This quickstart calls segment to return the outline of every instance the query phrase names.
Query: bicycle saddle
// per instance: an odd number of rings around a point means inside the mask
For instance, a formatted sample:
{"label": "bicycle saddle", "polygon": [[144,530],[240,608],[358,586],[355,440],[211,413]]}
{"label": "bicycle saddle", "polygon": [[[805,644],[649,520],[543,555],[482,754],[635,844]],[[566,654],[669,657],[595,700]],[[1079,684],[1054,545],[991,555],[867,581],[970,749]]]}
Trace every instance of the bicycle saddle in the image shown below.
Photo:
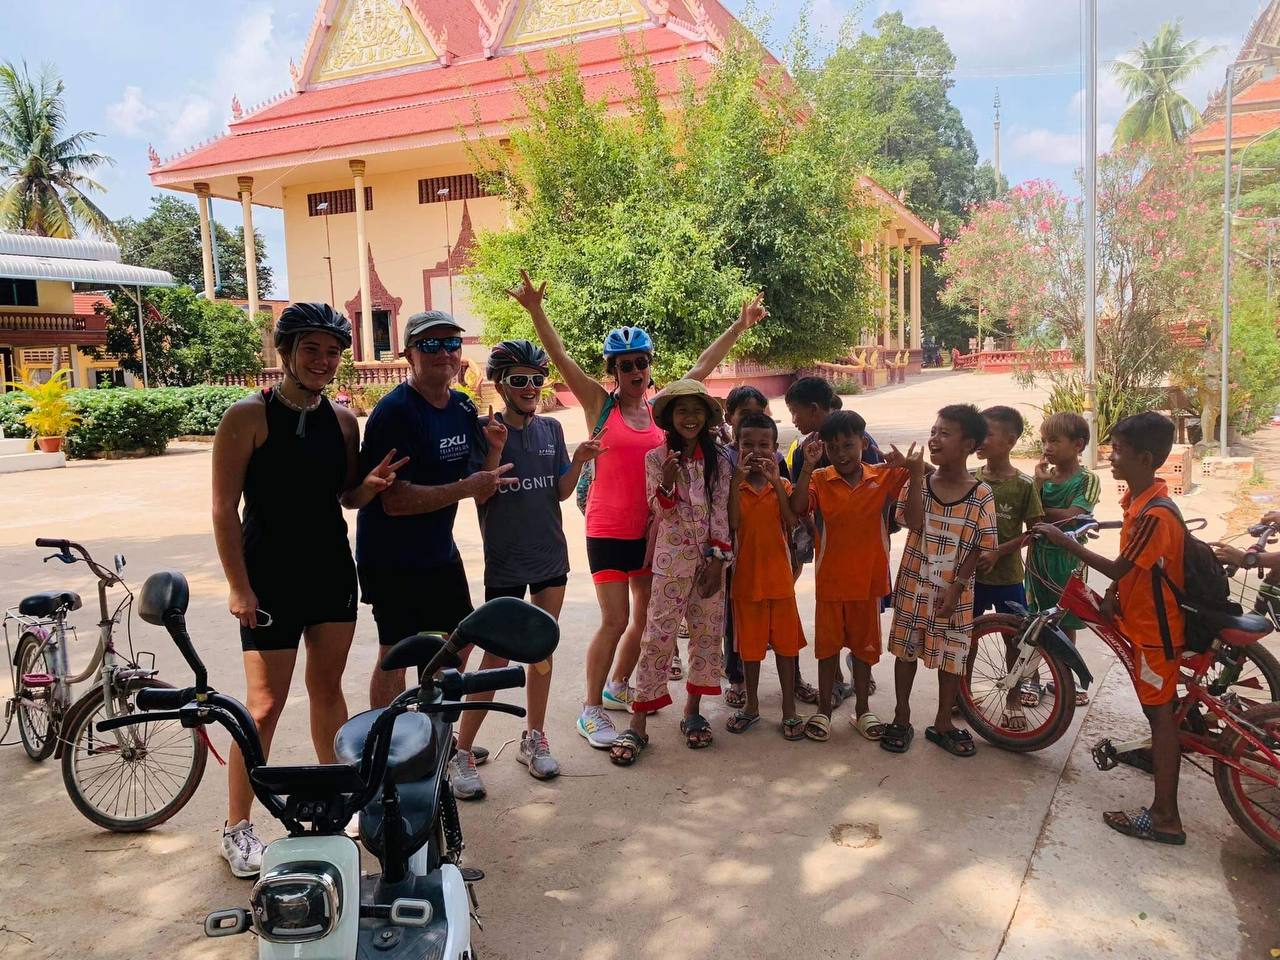
{"label": "bicycle saddle", "polygon": [[[395,719],[388,759],[388,771],[395,783],[413,782],[430,776],[435,770],[436,752],[430,717],[415,713],[405,713]],[[359,767],[366,741],[376,720],[383,713],[381,708],[360,713],[343,724],[335,738],[334,748],[337,761]]]}
{"label": "bicycle saddle", "polygon": [[1213,610],[1197,609],[1194,615],[1224,643],[1234,647],[1243,647],[1256,642],[1272,632],[1272,625],[1266,617],[1251,613],[1236,615]]}
{"label": "bicycle saddle", "polygon": [[82,602],[78,594],[68,591],[47,591],[26,597],[20,603],[18,609],[20,614],[37,617],[47,617],[52,616],[60,610],[74,611],[81,608]]}

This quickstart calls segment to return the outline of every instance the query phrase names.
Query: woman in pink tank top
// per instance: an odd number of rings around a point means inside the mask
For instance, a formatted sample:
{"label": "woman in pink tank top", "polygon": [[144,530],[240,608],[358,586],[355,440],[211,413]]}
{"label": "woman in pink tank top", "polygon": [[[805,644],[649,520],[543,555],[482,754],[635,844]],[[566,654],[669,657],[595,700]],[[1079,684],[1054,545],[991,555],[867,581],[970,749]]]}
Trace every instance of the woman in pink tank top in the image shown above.
{"label": "woman in pink tank top", "polygon": [[[603,346],[606,370],[617,386],[613,393],[574,362],[542,307],[547,283],[536,286],[522,269],[522,283],[508,293],[528,311],[543,346],[582,407],[588,428],[603,441],[602,451],[596,462],[586,510],[587,554],[601,612],[601,623],[587,650],[584,706],[575,726],[594,748],[609,749],[618,734],[606,710],[628,710],[633,696],[628,680],[638,661],[651,588],[651,576],[646,564],[649,511],[645,493],[645,453],[665,442],[665,434],[654,422],[648,397],[653,346],[650,336],[640,327],[623,326],[610,331]],[[739,318],[704,351],[686,378],[702,381],[721,363],[742,334],[768,315],[762,293],[743,305]]]}

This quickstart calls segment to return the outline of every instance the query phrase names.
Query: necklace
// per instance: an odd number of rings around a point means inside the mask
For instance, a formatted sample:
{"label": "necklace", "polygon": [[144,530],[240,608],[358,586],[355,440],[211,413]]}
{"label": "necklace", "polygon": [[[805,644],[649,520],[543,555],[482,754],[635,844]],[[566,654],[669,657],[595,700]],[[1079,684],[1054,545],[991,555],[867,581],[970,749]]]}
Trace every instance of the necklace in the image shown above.
{"label": "necklace", "polygon": [[284,393],[282,387],[277,387],[273,393],[286,407],[296,412],[303,413],[313,410],[319,406],[321,400],[321,396],[317,395],[313,403],[307,404],[298,404],[288,398]]}

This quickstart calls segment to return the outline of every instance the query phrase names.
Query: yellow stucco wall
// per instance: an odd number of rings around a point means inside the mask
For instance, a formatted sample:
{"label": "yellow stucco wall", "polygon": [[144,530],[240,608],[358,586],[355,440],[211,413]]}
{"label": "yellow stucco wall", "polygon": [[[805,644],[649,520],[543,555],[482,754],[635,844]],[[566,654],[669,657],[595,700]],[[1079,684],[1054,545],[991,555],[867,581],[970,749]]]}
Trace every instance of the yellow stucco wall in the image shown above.
{"label": "yellow stucco wall", "polygon": [[73,285],[64,281],[52,281],[36,280],[37,288],[38,307],[10,307],[0,306],[0,313],[18,313],[33,314],[37,313],[56,314],[74,314]]}
{"label": "yellow stucco wall", "polygon": [[[365,176],[365,184],[373,189],[373,209],[366,213],[366,234],[377,276],[392,295],[401,298],[400,321],[425,307],[423,271],[447,259],[444,203],[418,203],[418,179],[473,172],[453,166],[420,168]],[[296,301],[330,301],[326,254],[325,217],[307,215],[307,194],[353,187],[352,178],[287,186],[284,192],[284,217],[290,297]],[[333,261],[333,297],[339,310],[359,293],[359,275],[356,254],[356,215],[352,213],[328,216],[329,240]],[[466,200],[475,232],[500,228],[508,222],[504,202],[496,198]],[[470,335],[479,335],[483,325],[470,308],[464,282],[454,277],[454,313]],[[452,199],[448,205],[449,225],[454,245],[461,227],[464,201]],[[433,307],[449,310],[448,280],[443,276],[433,281]]]}

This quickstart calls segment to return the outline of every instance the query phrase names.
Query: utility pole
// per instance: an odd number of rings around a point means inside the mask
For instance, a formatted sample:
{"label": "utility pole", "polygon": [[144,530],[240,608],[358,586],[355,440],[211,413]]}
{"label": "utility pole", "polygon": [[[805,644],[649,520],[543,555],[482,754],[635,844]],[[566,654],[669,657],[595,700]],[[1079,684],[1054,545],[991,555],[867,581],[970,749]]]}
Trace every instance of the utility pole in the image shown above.
{"label": "utility pole", "polygon": [[454,303],[454,295],[452,271],[452,238],[448,204],[451,191],[446,187],[437,191],[437,197],[443,198],[444,212],[446,224],[447,278],[448,282],[450,302],[450,315],[453,316],[455,312]]}
{"label": "utility pole", "polygon": [[1097,93],[1097,0],[1083,0],[1085,7],[1085,137],[1084,222],[1083,227],[1085,280],[1084,355],[1084,417],[1089,427],[1090,437],[1086,455],[1086,466],[1096,468],[1098,443],[1097,418],[1096,363],[1097,288],[1096,259],[1097,219],[1096,199],[1097,179],[1096,163]]}
{"label": "utility pole", "polygon": [[1001,104],[998,86],[995,91],[994,106],[994,138],[993,161],[996,189],[998,194],[1001,177],[1000,128],[1001,130],[1000,108]]}
{"label": "utility pole", "polygon": [[330,295],[330,306],[336,310],[337,305],[335,297],[329,227],[328,223],[329,217],[329,205],[326,200],[316,204],[316,210],[323,212],[326,240],[326,254],[325,259],[327,264]]}

